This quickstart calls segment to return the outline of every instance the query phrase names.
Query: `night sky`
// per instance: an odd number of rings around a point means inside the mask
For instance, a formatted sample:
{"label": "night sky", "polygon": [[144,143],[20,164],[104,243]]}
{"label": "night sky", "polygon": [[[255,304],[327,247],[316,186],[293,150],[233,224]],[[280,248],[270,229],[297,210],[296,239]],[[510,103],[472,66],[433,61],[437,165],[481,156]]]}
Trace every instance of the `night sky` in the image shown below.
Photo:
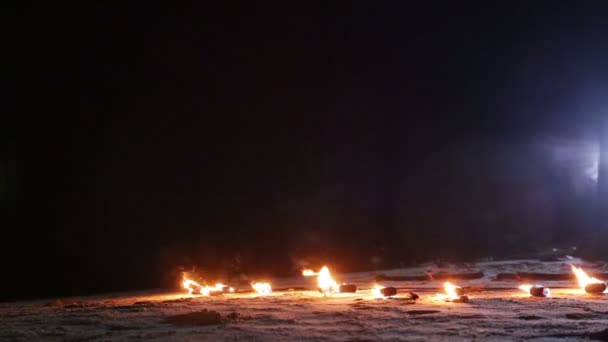
{"label": "night sky", "polygon": [[200,3],[174,7],[143,4],[124,8],[102,3],[39,6],[15,11],[16,58],[7,66],[16,91],[3,126],[0,171],[2,299],[30,298],[165,286],[167,274],[176,267],[197,265],[212,275],[235,272],[281,276],[295,273],[303,262],[327,263],[342,271],[368,270],[439,258],[460,260],[521,255],[552,247],[580,246],[597,236],[597,157],[601,118],[608,113],[608,10],[602,1],[504,1],[502,5],[459,2],[379,6],[288,4],[219,6]]}

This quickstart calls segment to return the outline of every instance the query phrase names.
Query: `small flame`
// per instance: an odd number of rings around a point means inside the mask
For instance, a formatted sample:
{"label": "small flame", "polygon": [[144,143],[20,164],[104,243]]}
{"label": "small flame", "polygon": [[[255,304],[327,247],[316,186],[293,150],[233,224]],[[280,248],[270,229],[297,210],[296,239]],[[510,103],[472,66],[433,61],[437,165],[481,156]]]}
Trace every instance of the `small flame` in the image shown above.
{"label": "small flame", "polygon": [[[201,295],[205,296],[209,296],[212,291],[216,291],[223,292],[226,286],[220,283],[216,283],[214,287],[210,287],[206,285],[202,286],[195,281],[188,279],[184,279],[182,283],[183,287],[188,290],[190,295],[194,294],[196,292],[200,292]],[[231,287],[227,289],[230,292],[234,292],[234,288]]]}
{"label": "small flame", "polygon": [[593,277],[588,276],[587,274],[582,268],[571,265],[572,270],[576,277],[578,281],[580,287],[584,290],[587,285],[592,284],[598,283],[602,283],[603,282]]}
{"label": "small flame", "polygon": [[270,284],[269,283],[257,282],[251,285],[252,287],[258,294],[263,295],[268,295],[272,292],[272,288]]}
{"label": "small flame", "polygon": [[441,293],[434,295],[433,299],[439,301],[450,301],[459,300],[462,296],[458,295],[457,291],[460,287],[449,282],[445,282],[444,285],[444,289],[445,293]]}
{"label": "small flame", "polygon": [[371,291],[374,298],[386,298],[381,292],[382,289],[386,287],[379,285],[375,284]]}
{"label": "small flame", "polygon": [[528,294],[530,294],[530,290],[533,286],[534,285],[523,284],[525,285],[520,285],[518,288],[523,291],[527,293]]}
{"label": "small flame", "polygon": [[318,286],[323,293],[326,296],[334,292],[339,292],[339,286],[336,282],[332,277],[327,266],[323,266],[319,272],[315,272],[311,270],[307,269],[303,270],[302,275],[307,277],[312,276],[317,276]]}
{"label": "small flame", "polygon": [[458,299],[461,297],[457,294],[456,289],[459,288],[459,287],[449,282],[445,282],[444,285],[444,289],[448,298],[446,299]]}
{"label": "small flame", "polygon": [[196,288],[201,288],[201,287],[198,283],[192,280],[186,279],[184,279],[182,283],[182,286],[189,291],[189,294],[192,294]]}
{"label": "small flame", "polygon": [[302,271],[302,275],[305,276],[309,277],[310,276],[314,276],[318,274],[312,270],[308,269],[306,269]]}

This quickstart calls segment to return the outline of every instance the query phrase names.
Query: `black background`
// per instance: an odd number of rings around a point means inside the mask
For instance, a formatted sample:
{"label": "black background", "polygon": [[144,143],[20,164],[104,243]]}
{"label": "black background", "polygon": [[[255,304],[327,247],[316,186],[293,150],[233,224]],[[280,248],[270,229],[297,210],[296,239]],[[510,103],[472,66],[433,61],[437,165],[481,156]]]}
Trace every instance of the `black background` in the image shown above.
{"label": "black background", "polygon": [[294,275],[302,262],[327,263],[342,271],[390,267],[437,257],[459,260],[516,255],[549,247],[582,244],[595,235],[597,206],[594,182],[581,176],[585,154],[597,142],[599,119],[607,113],[608,31],[604,2],[509,1],[496,4],[453,2],[427,4],[331,4],[167,5],[55,4],[15,10],[15,59],[8,65],[16,100],[6,107],[8,122],[4,127],[1,171],[3,288],[0,299],[30,298],[160,286],[173,266],[198,264],[211,274],[224,274],[238,254],[245,274]]}

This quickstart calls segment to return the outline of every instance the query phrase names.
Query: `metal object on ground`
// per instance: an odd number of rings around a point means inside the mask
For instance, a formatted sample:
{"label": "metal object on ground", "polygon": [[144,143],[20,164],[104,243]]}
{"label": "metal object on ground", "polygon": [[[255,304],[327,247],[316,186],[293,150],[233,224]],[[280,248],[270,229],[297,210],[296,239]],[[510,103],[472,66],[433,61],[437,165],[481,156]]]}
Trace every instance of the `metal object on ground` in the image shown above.
{"label": "metal object on ground", "polygon": [[541,285],[535,285],[531,287],[529,291],[530,295],[534,296],[535,297],[549,297],[550,295],[550,289]]}
{"label": "metal object on ground", "polygon": [[380,292],[383,296],[388,297],[393,296],[397,294],[397,289],[394,287],[385,287],[380,290]]}
{"label": "metal object on ground", "polygon": [[602,282],[598,283],[591,283],[585,286],[585,290],[587,293],[594,294],[599,294],[603,293],[606,289],[607,287],[606,283]]}

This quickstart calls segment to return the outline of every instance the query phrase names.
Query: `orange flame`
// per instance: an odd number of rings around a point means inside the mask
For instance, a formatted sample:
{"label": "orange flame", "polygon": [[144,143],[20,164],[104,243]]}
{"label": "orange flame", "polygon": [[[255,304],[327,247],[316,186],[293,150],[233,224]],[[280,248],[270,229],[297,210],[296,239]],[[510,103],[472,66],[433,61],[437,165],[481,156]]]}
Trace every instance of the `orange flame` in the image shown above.
{"label": "orange flame", "polygon": [[192,280],[186,279],[184,279],[182,283],[182,286],[189,291],[189,294],[193,294],[194,290],[201,287],[198,283]]}
{"label": "orange flame", "polygon": [[307,277],[312,276],[314,276],[318,274],[312,270],[308,269],[306,269],[302,271],[302,275]]}
{"label": "orange flame", "polygon": [[[195,281],[188,279],[184,279],[182,283],[183,287],[188,290],[190,295],[194,294],[194,292],[200,292],[200,294],[204,296],[209,296],[213,290],[213,292],[217,291],[222,292],[224,291],[225,285],[218,283],[215,284],[215,287],[209,287],[208,285],[202,286]],[[230,292],[234,292],[234,288],[231,287],[227,290]]]}
{"label": "orange flame", "polygon": [[460,287],[449,282],[445,282],[444,285],[444,289],[445,293],[441,293],[437,294],[433,297],[434,300],[439,301],[455,301],[460,299],[462,297],[457,293],[457,289],[460,289]]}
{"label": "orange flame", "polygon": [[532,287],[532,285],[524,284],[522,286],[521,284],[518,288],[524,292],[527,292],[525,293],[530,294],[530,290]]}
{"label": "orange flame", "polygon": [[588,276],[587,274],[582,268],[571,265],[571,268],[577,279],[580,287],[584,290],[587,285],[592,284],[598,283],[602,283],[602,281],[597,279],[593,277]]}
{"label": "orange flame", "polygon": [[257,282],[251,285],[252,287],[258,294],[263,295],[268,295],[272,292],[272,288],[270,284],[269,283]]}
{"label": "orange flame", "polygon": [[375,284],[371,291],[374,298],[386,298],[381,292],[382,289],[386,287],[379,285]]}
{"label": "orange flame", "polygon": [[339,286],[336,282],[332,277],[327,266],[323,266],[319,272],[315,272],[311,270],[307,269],[303,270],[302,275],[307,277],[316,275],[319,289],[323,292],[326,296],[334,292],[339,292]]}
{"label": "orange flame", "polygon": [[447,297],[447,299],[452,299],[452,300],[461,298],[460,297],[457,293],[456,290],[459,287],[449,282],[445,282],[444,285],[444,289],[446,293]]}

